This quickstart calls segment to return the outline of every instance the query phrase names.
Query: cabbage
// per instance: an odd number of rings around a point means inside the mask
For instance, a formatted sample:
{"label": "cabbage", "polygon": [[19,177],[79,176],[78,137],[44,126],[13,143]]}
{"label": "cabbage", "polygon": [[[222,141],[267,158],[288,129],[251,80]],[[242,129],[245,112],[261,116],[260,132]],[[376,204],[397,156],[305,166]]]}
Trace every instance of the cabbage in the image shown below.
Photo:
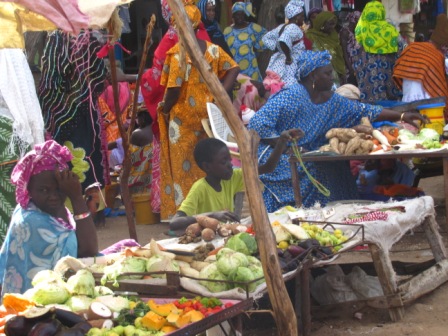
{"label": "cabbage", "polygon": [[279,243],[282,241],[289,241],[292,237],[292,236],[285,228],[280,225],[279,225],[272,226],[272,227],[276,240],[276,242]]}
{"label": "cabbage", "polygon": [[295,237],[301,240],[305,240],[310,238],[307,232],[301,226],[294,224],[282,224],[283,227],[288,231]]}
{"label": "cabbage", "polygon": [[435,141],[439,141],[440,137],[440,135],[433,129],[428,128],[425,128],[421,129],[417,136],[418,139],[423,141],[428,140]]}
{"label": "cabbage", "polygon": [[221,248],[216,255],[216,260],[218,260],[222,257],[226,255],[232,254],[236,252],[232,249],[224,247],[225,248]]}
{"label": "cabbage", "polygon": [[249,265],[249,262],[246,256],[242,253],[238,252],[234,252],[233,254],[228,254],[222,257],[218,260],[216,264],[219,271],[225,275],[229,275],[231,273],[239,267],[245,267]]}
{"label": "cabbage", "polygon": [[95,298],[99,296],[109,295],[113,295],[114,293],[111,289],[105,286],[95,286],[94,291],[94,295],[93,295]]}
{"label": "cabbage", "polygon": [[119,312],[123,309],[129,309],[130,307],[130,301],[126,298],[121,296],[105,295],[106,296],[101,296],[97,297],[94,301],[100,302],[107,306],[112,312]]}
{"label": "cabbage", "polygon": [[71,295],[81,295],[94,296],[95,280],[91,272],[82,268],[81,270],[77,271],[75,275],[71,276],[67,281],[67,288]]}
{"label": "cabbage", "polygon": [[[229,280],[237,282],[242,282],[244,283],[252,281],[255,279],[254,275],[251,270],[247,267],[237,267],[229,276]],[[255,284],[256,283],[252,283],[247,286],[243,284],[234,284],[235,289],[236,288],[241,288],[250,292],[254,291],[256,287]]]}
{"label": "cabbage", "polygon": [[257,244],[255,238],[251,235],[245,232],[242,232],[235,235],[230,238],[229,239],[225,245],[225,247],[229,248],[235,251],[243,253],[247,255],[250,255],[256,253],[258,249]]}
{"label": "cabbage", "polygon": [[122,276],[123,273],[134,272],[138,273],[142,273],[146,271],[146,259],[137,257],[126,257],[126,258],[119,260],[112,264],[104,268],[104,274],[101,279],[101,284],[104,285],[108,281],[113,281],[113,287],[119,287],[118,280],[121,279],[139,279],[143,276],[139,275],[132,275]]}
{"label": "cabbage", "polygon": [[87,296],[83,295],[76,295],[71,297],[64,303],[74,312],[90,309],[89,308],[90,306],[93,301],[93,299]]}
{"label": "cabbage", "polygon": [[198,276],[202,279],[217,280],[225,280],[223,281],[216,282],[201,280],[198,282],[205,287],[211,292],[215,293],[225,291],[228,289],[228,285],[226,276],[219,271],[216,264],[213,263],[203,268],[200,272]]}
{"label": "cabbage", "polygon": [[255,289],[259,284],[260,284],[265,282],[264,273],[262,268],[261,265],[259,266],[252,264],[251,263],[248,267],[252,272],[254,276],[254,279],[259,279],[258,281],[254,282]]}
{"label": "cabbage", "polygon": [[[177,262],[166,256],[162,255],[155,255],[153,256],[147,260],[146,267],[146,271],[149,272],[165,272],[170,271],[175,272],[179,272],[179,266]],[[153,274],[152,276],[158,278],[166,277],[166,275],[164,274]]]}
{"label": "cabbage", "polygon": [[61,304],[65,303],[70,296],[69,292],[66,287],[64,283],[61,284],[58,280],[54,280],[49,282],[40,282],[33,288],[30,291],[26,296],[31,295],[31,300],[35,302],[43,305],[52,304]]}
{"label": "cabbage", "polygon": [[56,281],[60,283],[64,283],[63,279],[62,278],[59,274],[52,270],[42,270],[37,273],[36,273],[31,282],[32,286],[36,286],[40,283],[47,283],[51,282]]}
{"label": "cabbage", "polygon": [[257,266],[262,267],[261,261],[257,258],[252,256],[247,256],[247,259],[249,263],[249,265],[253,265]]}

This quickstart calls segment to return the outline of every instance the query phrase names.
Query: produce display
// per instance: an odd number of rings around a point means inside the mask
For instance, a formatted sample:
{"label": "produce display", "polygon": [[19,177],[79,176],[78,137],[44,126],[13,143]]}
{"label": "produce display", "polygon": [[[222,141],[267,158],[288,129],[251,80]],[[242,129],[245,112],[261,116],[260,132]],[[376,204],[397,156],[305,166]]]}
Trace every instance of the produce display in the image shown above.
{"label": "produce display", "polygon": [[435,130],[428,128],[423,128],[417,134],[405,129],[401,129],[391,126],[384,126],[379,129],[374,129],[366,118],[363,118],[361,125],[356,126],[352,128],[336,128],[329,130],[326,134],[329,143],[321,147],[319,151],[332,152],[343,155],[365,154],[387,152],[392,150],[401,151],[406,150],[429,149],[438,149],[444,147],[440,140],[440,136]]}
{"label": "produce display", "polygon": [[203,215],[195,216],[197,223],[190,224],[186,229],[184,235],[180,237],[178,242],[181,244],[186,244],[204,241],[205,242],[209,242],[213,240],[217,235],[221,237],[228,237],[235,234],[246,231],[246,227],[238,223],[220,223],[217,219],[211,218]]}
{"label": "produce display", "polygon": [[225,302],[215,298],[197,297],[193,299],[182,298],[177,300],[164,300],[169,302],[158,303],[154,299],[144,300],[137,297],[128,298],[117,296],[115,299],[127,302],[126,307],[120,306],[114,309],[96,300],[91,303],[87,309],[75,312],[71,311],[65,306],[59,306],[51,304],[44,306],[27,299],[25,295],[15,294],[6,294],[2,308],[2,312],[7,315],[2,317],[3,324],[0,328],[0,335],[13,336],[113,336],[134,336],[165,335],[210,316],[232,306],[233,302],[229,301]]}

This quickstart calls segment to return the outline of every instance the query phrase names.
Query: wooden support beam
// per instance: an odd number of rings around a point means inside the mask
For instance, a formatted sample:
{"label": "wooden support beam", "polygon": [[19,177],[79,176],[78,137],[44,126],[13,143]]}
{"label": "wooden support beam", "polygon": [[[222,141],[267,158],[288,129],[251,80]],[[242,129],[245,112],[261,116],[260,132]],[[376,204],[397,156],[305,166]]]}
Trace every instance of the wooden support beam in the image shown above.
{"label": "wooden support beam", "polygon": [[404,304],[411,302],[428,293],[429,293],[448,281],[448,260],[444,259],[432,267],[421,273],[399,287],[399,290],[402,294],[402,300]]}
{"label": "wooden support beam", "polygon": [[[375,244],[369,242],[369,247],[378,278],[382,287],[385,296],[393,295],[398,293],[397,285],[395,279],[395,273],[392,266],[388,253],[381,248]],[[394,322],[398,321],[402,319],[404,315],[404,307],[399,307],[397,308],[389,308],[389,314],[391,318]]]}
{"label": "wooden support beam", "polygon": [[181,41],[191,59],[193,64],[198,70],[221,110],[235,137],[241,154],[243,173],[248,198],[261,260],[266,281],[268,292],[273,309],[279,335],[298,336],[297,323],[293,307],[285,286],[277,253],[275,237],[272,230],[261,192],[258,176],[257,152],[259,137],[255,132],[248,132],[239,118],[227,93],[201,53],[190,22],[186,14],[184,6],[180,0],[167,0],[176,22],[176,27]]}
{"label": "wooden support beam", "polygon": [[436,262],[443,261],[441,260],[447,259],[447,252],[445,247],[441,236],[438,230],[438,226],[436,221],[434,215],[430,216],[426,216],[422,225],[429,243]]}

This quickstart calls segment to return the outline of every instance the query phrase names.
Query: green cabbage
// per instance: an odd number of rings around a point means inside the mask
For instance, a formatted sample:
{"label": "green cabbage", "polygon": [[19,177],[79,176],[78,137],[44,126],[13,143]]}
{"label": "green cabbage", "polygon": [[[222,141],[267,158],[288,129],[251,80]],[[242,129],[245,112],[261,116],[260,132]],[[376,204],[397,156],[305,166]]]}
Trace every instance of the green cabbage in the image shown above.
{"label": "green cabbage", "polygon": [[139,279],[143,276],[139,275],[131,275],[123,276],[122,273],[131,273],[135,272],[138,273],[142,273],[146,271],[146,258],[132,257],[126,257],[126,258],[119,260],[112,264],[104,268],[104,274],[101,279],[101,284],[104,285],[108,281],[113,281],[113,287],[119,287],[118,279]]}
{"label": "green cabbage", "polygon": [[[149,272],[168,272],[166,271],[175,272],[179,272],[179,266],[177,262],[166,256],[162,255],[154,255],[147,260],[146,267],[146,271]],[[164,274],[153,274],[152,276],[158,278],[166,277],[166,275]]]}
{"label": "green cabbage", "polygon": [[61,304],[65,303],[70,296],[70,294],[66,287],[64,283],[61,284],[58,280],[54,280],[49,282],[41,282],[31,289],[27,296],[31,294],[31,299],[35,302],[43,305],[52,304]]}
{"label": "green cabbage", "polygon": [[64,303],[74,312],[75,312],[89,309],[90,306],[93,301],[93,299],[87,296],[83,295],[75,295],[71,297]]}
{"label": "green cabbage", "polygon": [[100,302],[107,306],[112,312],[119,312],[123,309],[129,309],[130,305],[130,301],[126,298],[121,296],[105,295],[106,296],[101,296],[97,297],[94,301]]}
{"label": "green cabbage", "polygon": [[234,283],[234,287],[237,288],[241,288],[250,292],[254,291],[256,287],[254,282],[247,285],[243,284],[242,283],[246,283],[255,280],[254,274],[252,272],[248,267],[237,267],[229,276],[229,280],[237,282],[242,282],[241,284]]}
{"label": "green cabbage", "polygon": [[423,141],[427,140],[434,141],[439,141],[440,137],[440,136],[436,130],[428,128],[424,128],[422,129],[421,129],[417,136],[418,140],[423,140]]}
{"label": "green cabbage", "polygon": [[222,257],[226,255],[232,254],[236,252],[232,249],[224,247],[225,248],[221,248],[216,255],[216,260],[218,260]]}
{"label": "green cabbage", "polygon": [[249,265],[249,262],[245,254],[239,252],[235,252],[232,254],[227,254],[220,258],[216,263],[218,270],[225,275],[229,275],[231,273],[239,267],[245,267]]}
{"label": "green cabbage", "polygon": [[95,280],[91,272],[90,271],[82,269],[77,271],[75,275],[71,276],[67,281],[67,287],[71,295],[81,295],[94,296]]}
{"label": "green cabbage", "polygon": [[249,263],[249,265],[254,265],[260,267],[262,267],[261,261],[257,258],[252,256],[247,256],[247,259]]}
{"label": "green cabbage", "polygon": [[47,283],[55,281],[62,283],[64,283],[63,279],[62,278],[59,274],[52,270],[42,270],[37,273],[36,273],[31,282],[32,286],[36,286],[40,283]]}
{"label": "green cabbage", "polygon": [[94,291],[94,296],[95,298],[99,296],[109,295],[113,295],[114,293],[111,289],[105,286],[95,286]]}
{"label": "green cabbage", "polygon": [[[212,263],[201,270],[198,277],[205,280],[201,280],[198,282],[209,290],[209,291],[214,293],[229,290],[228,285],[226,276],[219,271],[217,267],[216,263]],[[220,281],[219,282],[207,281],[204,279],[213,280],[223,280],[222,282]]]}
{"label": "green cabbage", "polygon": [[264,273],[261,264],[258,266],[254,264],[250,264],[248,267],[252,272],[254,276],[254,279],[260,279],[253,283],[255,288],[260,284],[264,282],[265,282]]}
{"label": "green cabbage", "polygon": [[235,251],[243,253],[246,255],[251,255],[257,252],[258,251],[257,244],[255,238],[251,235],[245,232],[241,232],[229,238],[229,239],[225,245],[225,247],[229,248]]}

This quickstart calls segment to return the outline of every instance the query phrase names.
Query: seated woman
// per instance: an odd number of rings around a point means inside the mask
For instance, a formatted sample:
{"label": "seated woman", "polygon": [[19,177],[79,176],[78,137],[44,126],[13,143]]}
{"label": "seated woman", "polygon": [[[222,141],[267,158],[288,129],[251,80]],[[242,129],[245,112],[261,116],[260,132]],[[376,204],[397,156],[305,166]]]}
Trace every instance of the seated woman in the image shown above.
{"label": "seated woman", "polygon": [[[196,222],[194,215],[203,214],[221,221],[239,221],[238,216],[234,212],[234,201],[235,195],[239,192],[244,191],[244,182],[241,168],[233,169],[229,150],[223,141],[212,138],[201,140],[196,146],[194,152],[194,157],[197,164],[206,174],[206,177],[202,178],[195,182],[174,216],[170,222],[170,229],[178,232],[170,231],[170,234],[183,234],[183,231],[188,225]],[[304,133],[298,129],[291,129],[282,132],[268,160],[263,164],[258,167],[258,173],[263,174],[273,171],[282,153],[286,148],[288,141],[295,139],[299,139]]]}
{"label": "seated woman", "polygon": [[[42,144],[37,145],[18,162],[12,173],[11,179],[16,188],[16,200],[18,204],[12,216],[10,225],[0,252],[0,280],[2,287],[2,293],[22,293],[32,287],[31,282],[35,274],[41,270],[52,269],[60,258],[66,256],[71,256],[79,258],[92,257],[98,254],[98,242],[95,226],[82,194],[82,189],[77,175],[68,169],[68,164],[73,158],[68,148],[60,145],[52,139]],[[68,211],[64,204],[67,197],[71,200],[74,216]],[[135,241],[130,240],[117,243],[116,247],[120,247],[124,244],[137,245]],[[116,248],[108,251],[116,251]]]}
{"label": "seated woman", "polygon": [[[307,150],[316,150],[329,141],[324,137],[328,130],[338,127],[344,127],[348,128],[359,124],[362,117],[367,117],[371,120],[387,120],[394,121],[401,120],[415,125],[414,120],[420,120],[425,123],[427,118],[417,113],[401,113],[378,106],[369,105],[350,100],[334,93],[331,89],[333,85],[333,78],[330,53],[326,51],[321,52],[303,51],[300,57],[298,73],[299,77],[299,83],[282,90],[270,98],[266,104],[254,115],[249,124],[249,128],[257,131],[261,138],[269,138],[277,136],[285,129],[300,128],[305,132],[305,136],[298,141],[298,145]],[[328,198],[319,193],[299,166],[299,171],[301,190],[304,206],[309,207],[314,205],[317,200],[324,205],[331,201],[357,198],[357,190],[355,180],[350,171],[348,162],[341,161],[329,164],[324,162],[320,163],[305,163],[310,174],[332,192]],[[259,176],[265,186],[263,195],[268,211],[272,212],[283,206],[294,204],[290,166],[288,160],[290,154],[283,154],[282,158],[274,172]],[[258,152],[259,163],[263,164],[273,150],[271,143],[261,141]]]}

